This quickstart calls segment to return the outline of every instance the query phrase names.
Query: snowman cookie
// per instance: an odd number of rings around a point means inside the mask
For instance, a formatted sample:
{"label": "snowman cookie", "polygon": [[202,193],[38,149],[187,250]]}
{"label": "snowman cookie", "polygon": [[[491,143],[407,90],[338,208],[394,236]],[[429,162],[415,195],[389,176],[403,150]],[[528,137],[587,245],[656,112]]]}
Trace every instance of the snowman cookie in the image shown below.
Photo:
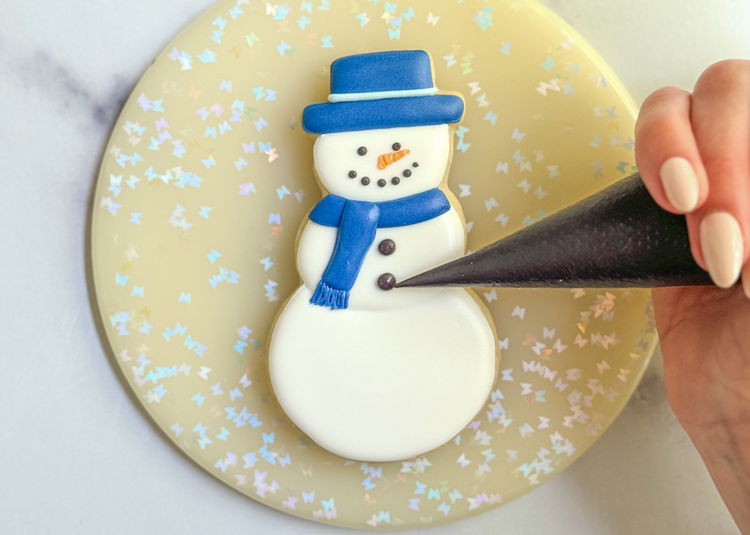
{"label": "snowman cookie", "polygon": [[370,53],[340,58],[331,65],[331,92],[327,103],[309,105],[303,112],[303,128],[319,136],[314,145],[315,170],[326,196],[312,209],[299,234],[296,263],[303,283],[285,303],[275,323],[269,349],[269,373],[275,396],[290,419],[319,446],[344,457],[364,461],[391,461],[409,458],[439,447],[460,432],[483,407],[496,374],[495,334],[487,312],[472,292],[462,288],[394,288],[395,283],[465,254],[465,226],[459,205],[445,185],[452,155],[452,125],[461,120],[465,104],[459,95],[436,93],[429,54],[419,50]]}

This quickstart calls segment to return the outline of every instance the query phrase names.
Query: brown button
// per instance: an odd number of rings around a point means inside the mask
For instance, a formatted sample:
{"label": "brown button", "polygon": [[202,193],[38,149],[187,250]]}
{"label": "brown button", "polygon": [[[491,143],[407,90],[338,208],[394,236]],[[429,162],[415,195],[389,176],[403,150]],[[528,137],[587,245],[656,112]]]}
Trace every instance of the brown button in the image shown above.
{"label": "brown button", "polygon": [[390,273],[383,273],[378,279],[377,283],[379,288],[386,291],[390,290],[394,287],[396,283],[396,279],[394,275]]}
{"label": "brown button", "polygon": [[389,256],[395,252],[396,246],[394,241],[390,239],[384,239],[379,243],[378,248],[379,252],[384,255]]}

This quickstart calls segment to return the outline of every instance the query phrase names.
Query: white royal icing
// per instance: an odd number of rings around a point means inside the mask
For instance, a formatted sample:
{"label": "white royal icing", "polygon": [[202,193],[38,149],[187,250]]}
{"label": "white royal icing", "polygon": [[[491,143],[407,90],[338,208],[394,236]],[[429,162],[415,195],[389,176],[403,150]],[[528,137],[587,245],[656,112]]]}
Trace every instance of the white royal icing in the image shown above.
{"label": "white royal icing", "polygon": [[[353,287],[347,310],[332,310],[308,302],[331,257],[338,230],[306,220],[298,242],[297,264],[303,283],[285,305],[275,325],[269,351],[269,367],[273,390],[289,418],[319,445],[344,457],[368,461],[388,461],[409,458],[440,446],[461,431],[481,408],[495,379],[495,335],[480,304],[464,289],[424,288],[380,289],[376,283],[381,273],[393,273],[399,281],[465,254],[465,232],[461,215],[453,208],[440,216],[409,226],[378,229]],[[353,200],[379,202],[410,196],[441,185],[451,156],[450,130],[447,124],[327,134],[319,136],[314,147],[315,170],[326,191]],[[378,165],[380,155],[410,151],[381,170]],[[378,247],[387,238],[395,242],[395,251],[387,256]],[[384,188],[376,184],[380,178],[388,180]],[[390,182],[393,176],[400,177],[397,186]],[[371,180],[368,186],[360,182],[364,176]],[[360,146],[368,150],[363,156],[358,153]]]}
{"label": "white royal icing", "polygon": [[269,371],[274,391],[286,414],[313,440],[324,448],[346,458],[374,462],[400,460],[416,456],[440,446],[460,432],[481,409],[490,391],[495,375],[495,339],[481,308],[468,292],[458,288],[447,289],[430,299],[388,310],[368,311],[354,308],[334,311],[309,304],[310,290],[303,285],[292,296],[276,324]]}

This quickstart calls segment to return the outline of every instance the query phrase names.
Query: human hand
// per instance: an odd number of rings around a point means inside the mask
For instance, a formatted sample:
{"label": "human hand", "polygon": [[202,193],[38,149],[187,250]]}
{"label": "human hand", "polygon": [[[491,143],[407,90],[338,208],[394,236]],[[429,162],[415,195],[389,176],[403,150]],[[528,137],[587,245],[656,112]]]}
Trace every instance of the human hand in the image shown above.
{"label": "human hand", "polygon": [[[698,264],[708,271],[718,287],[665,288],[653,291],[656,320],[664,359],[665,380],[669,401],[676,415],[702,455],[723,497],[743,533],[750,533],[750,299],[750,106],[750,60],[718,62],[704,72],[692,93],[674,88],[660,89],[650,96],[643,105],[636,127],[636,157],[639,170],[651,194],[660,206],[673,213],[686,214],[692,252]],[[741,275],[743,285],[735,285]]]}

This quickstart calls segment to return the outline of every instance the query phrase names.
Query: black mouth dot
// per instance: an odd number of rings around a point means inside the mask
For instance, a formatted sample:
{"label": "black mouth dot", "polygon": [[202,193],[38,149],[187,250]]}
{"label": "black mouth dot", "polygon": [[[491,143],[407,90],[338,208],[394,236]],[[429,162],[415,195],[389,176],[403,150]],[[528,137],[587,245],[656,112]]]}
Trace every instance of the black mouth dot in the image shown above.
{"label": "black mouth dot", "polygon": [[415,162],[411,165],[415,168],[419,167],[419,163],[417,162]]}
{"label": "black mouth dot", "polygon": [[353,170],[350,170],[348,174],[349,178],[353,178],[352,179],[357,177],[357,172]]}
{"label": "black mouth dot", "polygon": [[361,184],[366,186],[370,184],[370,180],[369,177],[363,177],[360,182],[361,182]]}
{"label": "black mouth dot", "polygon": [[408,178],[412,176],[412,171],[408,169],[407,169],[403,171],[403,176]]}
{"label": "black mouth dot", "polygon": [[393,185],[397,185],[401,182],[400,181],[399,177],[393,177],[391,180],[391,181]]}
{"label": "black mouth dot", "polygon": [[380,188],[385,187],[386,183],[386,180],[382,179],[379,179],[377,183]]}

